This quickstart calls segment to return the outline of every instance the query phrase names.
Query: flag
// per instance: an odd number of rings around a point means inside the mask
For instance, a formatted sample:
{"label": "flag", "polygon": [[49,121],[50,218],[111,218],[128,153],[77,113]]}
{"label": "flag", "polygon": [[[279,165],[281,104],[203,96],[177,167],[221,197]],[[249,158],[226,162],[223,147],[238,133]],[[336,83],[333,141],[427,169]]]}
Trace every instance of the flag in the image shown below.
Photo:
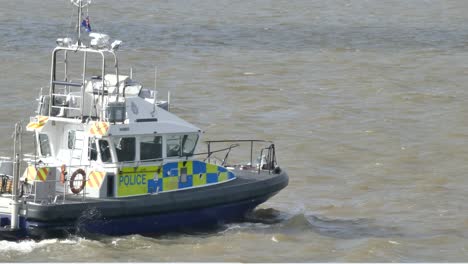
{"label": "flag", "polygon": [[86,32],[90,32],[92,31],[91,28],[89,17],[88,15],[85,20],[84,18],[81,24],[81,26],[85,28]]}

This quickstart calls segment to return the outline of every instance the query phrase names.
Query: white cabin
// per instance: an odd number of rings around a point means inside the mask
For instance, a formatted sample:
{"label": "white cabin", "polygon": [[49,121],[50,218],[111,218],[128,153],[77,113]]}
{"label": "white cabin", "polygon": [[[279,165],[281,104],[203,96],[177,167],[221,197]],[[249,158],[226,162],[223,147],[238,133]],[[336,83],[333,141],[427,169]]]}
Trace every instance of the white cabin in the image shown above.
{"label": "white cabin", "polygon": [[[192,159],[202,133],[200,129],[169,112],[169,102],[157,101],[156,92],[145,88],[129,76],[120,74],[116,52],[114,45],[110,46],[104,41],[100,40],[98,46],[87,46],[80,42],[72,45],[70,41],[61,40],[52,53],[51,79],[48,93],[40,95],[37,116],[32,117],[27,129],[35,133],[36,152],[34,160],[23,174],[23,180],[30,183],[37,197],[43,200],[47,198],[56,200],[60,197],[77,194],[93,198],[115,198],[192,188],[224,182],[236,178],[233,174],[222,167]],[[69,69],[78,65],[83,65],[79,81],[73,81]],[[96,75],[96,66],[89,65],[91,61],[100,61],[99,69],[100,75]],[[64,68],[58,67],[58,62],[63,62]]]}

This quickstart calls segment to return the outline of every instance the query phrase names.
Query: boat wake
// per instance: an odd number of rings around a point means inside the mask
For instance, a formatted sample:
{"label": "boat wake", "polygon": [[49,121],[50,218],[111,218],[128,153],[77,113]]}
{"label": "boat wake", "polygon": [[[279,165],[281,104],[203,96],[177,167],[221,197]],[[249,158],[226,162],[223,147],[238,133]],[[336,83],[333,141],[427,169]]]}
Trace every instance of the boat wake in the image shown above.
{"label": "boat wake", "polygon": [[246,222],[234,224],[230,224],[223,232],[227,232],[235,230],[245,230],[254,231],[257,229],[270,229],[275,232],[289,233],[294,233],[313,232],[323,236],[345,239],[355,239],[373,237],[390,237],[403,236],[403,232],[398,227],[386,226],[380,225],[373,220],[364,218],[354,219],[336,219],[299,212],[293,213],[282,212],[272,208],[266,209],[257,209],[246,216]]}
{"label": "boat wake", "polygon": [[302,215],[304,216],[298,216],[303,222],[305,219],[305,224],[309,226],[314,231],[322,235],[338,238],[347,239],[353,239],[373,237],[391,237],[402,236],[403,234],[398,227],[386,226],[382,226],[369,219],[334,219],[323,217],[314,216],[310,215],[311,216]]}

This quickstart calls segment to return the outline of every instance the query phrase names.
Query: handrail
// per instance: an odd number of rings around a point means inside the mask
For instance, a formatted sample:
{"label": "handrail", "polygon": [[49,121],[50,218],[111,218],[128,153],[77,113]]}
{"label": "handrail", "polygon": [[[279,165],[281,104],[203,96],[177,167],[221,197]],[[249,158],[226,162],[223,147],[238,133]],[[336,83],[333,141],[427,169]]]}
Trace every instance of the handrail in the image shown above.
{"label": "handrail", "polygon": [[231,144],[223,160],[222,161],[221,167],[222,166],[224,166],[226,162],[231,150],[233,150],[231,149],[240,145],[238,144]]}
{"label": "handrail", "polygon": [[53,109],[63,109],[61,108],[65,109],[78,110],[82,109],[80,108],[66,106],[52,106]]}
{"label": "handrail", "polygon": [[213,140],[205,141],[205,143],[207,143],[208,152],[210,152],[211,144],[214,143],[231,143],[235,142],[239,143],[250,142],[250,149],[251,147],[250,156],[250,164],[254,163],[253,162],[253,151],[254,143],[268,143],[273,144],[273,141],[266,140],[250,139],[241,139],[237,140]]}
{"label": "handrail", "polygon": [[[218,152],[227,151],[227,152],[222,162],[221,166],[225,166],[228,157],[232,148],[240,146],[240,144],[233,144],[229,147],[213,151],[211,151],[211,143],[250,143],[250,165],[253,166],[253,153],[254,143],[269,143],[268,147],[261,148],[260,155],[261,160],[258,169],[258,173],[260,173],[260,170],[264,169],[265,171],[267,168],[270,174],[272,170],[274,170],[277,165],[276,157],[275,148],[273,141],[266,140],[248,139],[242,139],[238,140],[213,140],[205,141],[207,144],[208,152],[204,153],[198,153],[193,155],[197,155],[208,154],[204,161],[209,160],[212,154]],[[265,158],[265,164],[262,164],[262,162],[264,151],[267,151],[267,154]]]}
{"label": "handrail", "polygon": [[267,140],[263,140],[251,139],[253,140],[247,139],[243,139],[241,140],[213,140],[203,141],[206,143],[222,143],[239,142],[258,142],[269,143],[273,143],[273,141]]}
{"label": "handrail", "polygon": [[260,170],[263,169],[268,169],[269,173],[271,173],[271,170],[275,169],[275,168],[277,164],[274,144],[271,144],[270,146],[266,148],[262,148],[261,152],[260,157],[263,158],[263,152],[264,150],[268,150],[268,152],[265,161],[266,159],[266,164],[260,165],[258,168],[258,173],[260,173]]}
{"label": "handrail", "polygon": [[[81,98],[79,109],[72,109],[79,111],[79,115],[83,123],[85,117],[83,114],[84,112],[86,80],[88,66],[87,65],[88,58],[87,57],[88,53],[97,54],[101,56],[102,60],[101,65],[102,87],[106,87],[104,77],[106,73],[106,61],[113,59],[114,63],[115,74],[117,79],[116,87],[117,91],[117,102],[119,98],[119,69],[117,56],[114,50],[108,49],[96,49],[89,47],[78,45],[74,45],[66,47],[59,46],[54,49],[52,53],[51,72],[50,79],[49,96],[51,96],[51,100],[48,111],[48,117],[52,116],[52,109],[56,106],[52,96],[56,94],[56,86],[79,87],[81,88],[81,95],[76,98]],[[74,82],[68,81],[68,51],[75,52],[79,51],[83,53],[82,64],[82,77],[81,82]],[[64,80],[58,80],[57,75],[57,59],[59,52],[63,52],[65,65]],[[99,117],[100,121],[106,118],[104,107],[101,106]],[[102,104],[105,100],[105,93],[103,89],[102,93],[98,94]],[[113,58],[105,58],[108,56]]]}
{"label": "handrail", "polygon": [[[205,161],[210,159],[214,153],[217,153],[227,151],[223,160],[219,159],[221,162],[221,166],[226,166],[231,150],[240,146],[240,143],[251,142],[251,161],[249,167],[253,170],[255,170],[253,165],[252,156],[254,143],[271,143],[267,146],[261,148],[260,155],[260,164],[258,164],[258,174],[262,170],[267,170],[270,172],[275,170],[277,164],[276,162],[275,147],[272,141],[264,140],[216,140],[214,141],[205,141],[209,143],[221,143],[225,142],[229,143],[236,142],[240,142],[235,144],[232,144],[228,147],[212,151],[210,148],[208,152],[201,153],[197,153],[190,155],[186,155],[187,159],[193,156],[208,155],[202,160]],[[136,161],[122,162],[114,162],[103,164],[105,169],[120,169],[127,164],[134,163],[136,167],[143,165],[147,162],[153,162],[164,161],[164,158],[155,158],[157,159],[152,159]],[[64,202],[69,192],[70,177],[65,177],[63,193],[63,200]],[[86,170],[91,166],[87,164],[68,165],[67,168],[69,173],[77,168],[82,168]],[[59,182],[58,174],[54,180],[47,179],[44,181],[38,179],[34,179],[31,183],[42,182]],[[87,199],[87,187],[86,184],[81,194],[83,200]],[[57,167],[53,164],[47,163],[43,163],[43,167]],[[30,195],[35,195],[37,190],[33,189],[30,189]],[[91,181],[89,177],[86,177],[85,182]],[[233,164],[234,167],[240,164]],[[57,201],[56,197],[53,201]],[[264,157],[264,152],[267,155]],[[257,147],[256,151],[260,149]]]}
{"label": "handrail", "polygon": [[52,81],[52,84],[56,85],[71,86],[76,87],[80,87],[84,84],[80,83],[72,82],[63,81],[59,81],[56,80]]}
{"label": "handrail", "polygon": [[229,148],[225,148],[209,152],[206,152],[196,153],[192,155],[194,156],[206,155],[210,154],[224,151],[228,150],[232,147],[227,147]]}

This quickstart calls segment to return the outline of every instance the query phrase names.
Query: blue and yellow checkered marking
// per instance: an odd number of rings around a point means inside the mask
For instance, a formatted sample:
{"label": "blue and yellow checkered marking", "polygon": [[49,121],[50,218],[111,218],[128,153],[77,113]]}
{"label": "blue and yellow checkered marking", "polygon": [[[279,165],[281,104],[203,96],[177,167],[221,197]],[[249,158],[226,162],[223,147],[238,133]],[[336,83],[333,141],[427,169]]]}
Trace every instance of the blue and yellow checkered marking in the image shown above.
{"label": "blue and yellow checkered marking", "polygon": [[150,191],[149,187],[152,186],[156,179],[161,178],[160,174],[162,173],[162,166],[142,166],[140,167],[130,167],[122,168],[118,174],[117,185],[117,196],[121,197],[145,194],[150,192],[154,192],[158,190]]}
{"label": "blue and yellow checkered marking", "polygon": [[212,164],[208,164],[200,161],[182,161],[167,163],[162,166],[152,166],[130,167],[122,168],[118,174],[117,193],[119,197],[129,196],[168,191],[171,191],[188,188],[223,182],[235,178],[234,174],[223,167]]}

